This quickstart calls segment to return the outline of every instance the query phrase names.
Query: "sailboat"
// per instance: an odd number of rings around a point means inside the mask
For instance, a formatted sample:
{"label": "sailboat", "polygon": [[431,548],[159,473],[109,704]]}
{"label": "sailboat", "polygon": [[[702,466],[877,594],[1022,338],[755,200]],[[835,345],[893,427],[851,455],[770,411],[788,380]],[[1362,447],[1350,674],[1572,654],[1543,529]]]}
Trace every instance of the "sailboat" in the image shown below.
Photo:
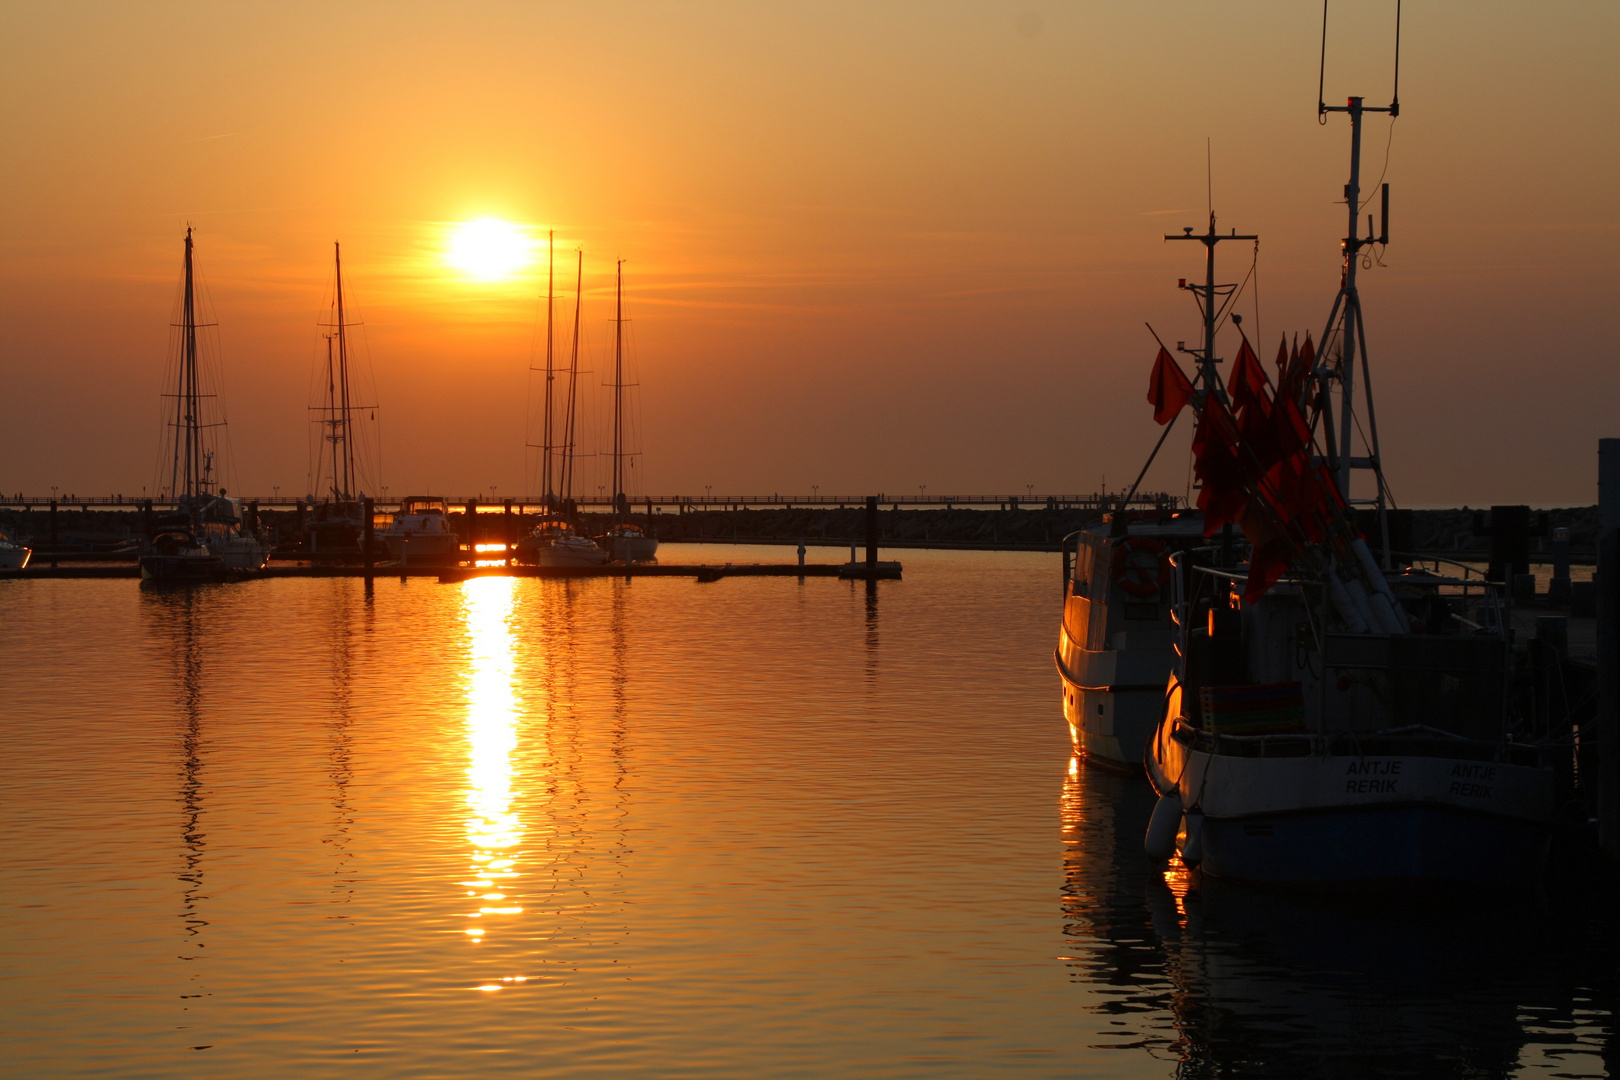
{"label": "sailboat", "polygon": [[628,563],[654,559],[659,542],[629,520],[629,502],[624,490],[625,452],[624,392],[626,388],[623,357],[623,259],[617,261],[613,414],[612,486],[613,493],[611,526],[605,536],[598,538],[598,543],[608,550],[614,559]]}
{"label": "sailboat", "polygon": [[204,400],[213,396],[204,392],[197,337],[193,233],[188,226],[184,244],[182,314],[177,385],[172,416],[173,450],[167,486],[177,513],[151,541],[148,552],[138,560],[142,579],[163,582],[215,580],[228,574],[260,571],[268,560],[268,545],[244,528],[240,501],[214,489],[212,431],[224,423],[203,422]]}
{"label": "sailboat", "polygon": [[315,471],[317,488],[323,488],[318,502],[311,494],[313,515],[306,532],[309,553],[319,556],[359,555],[365,526],[363,497],[358,493],[359,477],[355,453],[356,415],[376,406],[356,404],[353,399],[348,328],[353,325],[346,318],[340,244],[334,241],[335,291],[335,321],[328,325],[332,332],[325,335],[326,351],[324,402],[315,408],[322,431],[322,446],[317,453]]}
{"label": "sailboat", "polygon": [[[1169,555],[1167,581],[1176,634],[1176,661],[1166,683],[1162,718],[1146,751],[1146,772],[1160,796],[1144,841],[1150,856],[1180,860],[1208,875],[1277,885],[1374,889],[1526,885],[1539,878],[1548,853],[1557,799],[1553,762],[1560,736],[1518,691],[1525,677],[1512,645],[1509,593],[1471,568],[1392,552],[1386,518],[1388,495],[1379,448],[1356,270],[1367,248],[1388,242],[1388,186],[1381,232],[1361,234],[1360,138],[1364,114],[1398,114],[1398,91],[1388,107],[1368,107],[1360,97],[1319,112],[1349,114],[1352,139],[1340,283],[1318,351],[1281,349],[1276,384],[1267,378],[1245,336],[1226,379],[1215,368],[1215,331],[1232,287],[1185,285],[1201,303],[1205,332],[1196,387],[1161,344],[1151,396],[1162,424],[1190,406],[1200,425],[1192,443],[1208,535],[1224,521],[1241,527],[1248,544],[1247,563],[1237,563],[1232,543]],[[1373,472],[1377,496],[1351,501],[1353,469]],[[1381,558],[1358,526],[1352,505],[1367,506]],[[1212,211],[1208,234],[1166,238],[1219,241]],[[1351,431],[1364,431],[1365,453],[1353,454]],[[1354,382],[1359,360],[1361,408]]]}
{"label": "sailboat", "polygon": [[[555,301],[548,278],[548,293],[545,444],[543,449],[546,464],[543,470],[547,501],[547,514],[520,545],[520,553],[540,566],[601,566],[609,560],[608,552],[575,529],[571,519],[574,513],[572,488],[575,454],[575,428],[579,359],[583,253],[576,250],[576,300],[563,435],[560,446],[553,446],[552,405],[553,355],[551,309]],[[561,458],[556,475],[560,483],[560,496],[553,493],[551,459],[554,451],[559,449]]]}

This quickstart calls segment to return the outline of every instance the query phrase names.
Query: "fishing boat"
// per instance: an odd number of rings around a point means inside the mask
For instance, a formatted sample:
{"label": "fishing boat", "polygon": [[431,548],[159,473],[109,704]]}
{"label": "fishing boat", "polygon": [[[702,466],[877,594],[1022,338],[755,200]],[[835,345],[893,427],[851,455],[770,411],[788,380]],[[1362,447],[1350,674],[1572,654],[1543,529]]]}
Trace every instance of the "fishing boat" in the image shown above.
{"label": "fishing boat", "polygon": [[356,458],[357,426],[359,415],[376,406],[356,404],[352,390],[351,351],[348,330],[356,324],[349,321],[346,314],[340,243],[334,242],[335,287],[332,322],[324,324],[332,332],[325,334],[326,353],[322,403],[314,408],[323,446],[316,452],[314,489],[322,494],[309,496],[311,515],[306,528],[306,545],[312,555],[330,557],[359,557],[365,529],[363,495],[359,492],[360,474]]}
{"label": "fishing boat", "polygon": [[31,549],[10,539],[5,533],[0,532],[0,569],[16,570],[26,568],[32,553]]}
{"label": "fishing boat", "polygon": [[409,496],[402,500],[398,511],[381,536],[389,555],[403,565],[445,562],[458,559],[460,551],[460,539],[450,527],[445,499],[429,496]]}
{"label": "fishing boat", "polygon": [[627,458],[632,457],[625,450],[626,428],[624,414],[626,384],[625,379],[623,337],[623,259],[617,263],[616,288],[615,349],[613,391],[612,518],[610,527],[604,535],[596,538],[598,545],[608,551],[613,559],[627,563],[654,559],[658,548],[658,540],[628,520],[630,514],[628,497],[625,493],[625,471]]}
{"label": "fishing boat", "polygon": [[182,307],[178,341],[177,385],[169,421],[171,447],[166,489],[173,499],[175,509],[138,561],[142,579],[161,583],[211,580],[263,570],[270,550],[259,536],[244,526],[240,501],[229,498],[224,490],[215,491],[213,443],[216,431],[224,425],[222,409],[217,423],[205,419],[204,411],[215,394],[207,392],[198,343],[193,232],[188,227],[184,244]]}
{"label": "fishing boat", "polygon": [[[1221,240],[1211,211],[1207,233],[1167,237],[1202,242],[1208,253],[1205,285],[1185,285],[1203,309],[1204,333],[1195,384],[1161,344],[1149,395],[1162,424],[1189,407],[1198,419],[1193,449],[1206,535],[1241,528],[1246,558],[1239,562],[1235,543],[1192,548],[1169,556],[1167,582],[1177,653],[1145,764],[1159,798],[1144,841],[1150,856],[1179,858],[1207,875],[1279,885],[1342,889],[1522,885],[1536,881],[1544,868],[1557,803],[1553,759],[1560,735],[1523,703],[1524,662],[1512,645],[1508,592],[1465,566],[1415,560],[1389,548],[1388,495],[1368,379],[1370,372],[1356,272],[1367,248],[1388,242],[1388,185],[1381,233],[1361,232],[1360,138],[1365,114],[1398,112],[1398,92],[1388,107],[1319,105],[1322,115],[1346,113],[1351,125],[1348,219],[1340,283],[1319,349],[1280,350],[1277,380],[1270,381],[1245,336],[1224,381],[1217,367],[1216,328],[1234,287],[1215,284],[1214,251]],[[1375,494],[1352,500],[1352,476],[1370,471]],[[1351,435],[1364,431],[1359,454]]]}

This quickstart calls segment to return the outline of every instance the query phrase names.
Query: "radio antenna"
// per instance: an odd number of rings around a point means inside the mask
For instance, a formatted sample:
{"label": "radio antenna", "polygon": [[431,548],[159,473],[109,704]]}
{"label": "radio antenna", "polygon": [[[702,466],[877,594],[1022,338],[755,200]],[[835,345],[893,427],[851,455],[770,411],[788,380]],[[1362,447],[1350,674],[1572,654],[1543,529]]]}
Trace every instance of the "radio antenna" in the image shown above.
{"label": "radio antenna", "polygon": [[[1328,108],[1325,104],[1325,60],[1328,12],[1328,0],[1324,0],[1319,68],[1318,113],[1319,123],[1325,124]],[[1394,81],[1391,105],[1385,110],[1393,119],[1399,116],[1399,64],[1401,21],[1401,0],[1396,0],[1396,20],[1394,50]]]}
{"label": "radio antenna", "polygon": [[[1387,515],[1389,494],[1382,467],[1362,309],[1357,284],[1357,271],[1363,248],[1388,242],[1388,184],[1382,186],[1384,222],[1380,233],[1374,234],[1370,215],[1366,235],[1361,234],[1358,219],[1361,204],[1361,141],[1363,116],[1385,112],[1393,120],[1398,114],[1398,63],[1400,0],[1397,4],[1395,95],[1388,107],[1367,106],[1362,97],[1350,96],[1345,106],[1327,106],[1323,99],[1327,6],[1324,0],[1323,67],[1319,74],[1319,121],[1325,123],[1329,113],[1345,113],[1350,121],[1351,145],[1349,181],[1343,188],[1348,211],[1347,231],[1341,245],[1343,260],[1341,284],[1322,335],[1315,374],[1322,392],[1322,411],[1329,469],[1335,473],[1341,494],[1350,505],[1369,505],[1376,508],[1386,570],[1392,565]],[[1365,456],[1355,456],[1352,451],[1352,433],[1361,426],[1355,406],[1356,359],[1361,366],[1361,394],[1365,404]],[[1358,469],[1372,471],[1377,484],[1373,498],[1352,499],[1351,474]],[[1339,413],[1336,437],[1330,383],[1338,382]],[[1337,335],[1340,351],[1336,364],[1329,356],[1329,343]]]}

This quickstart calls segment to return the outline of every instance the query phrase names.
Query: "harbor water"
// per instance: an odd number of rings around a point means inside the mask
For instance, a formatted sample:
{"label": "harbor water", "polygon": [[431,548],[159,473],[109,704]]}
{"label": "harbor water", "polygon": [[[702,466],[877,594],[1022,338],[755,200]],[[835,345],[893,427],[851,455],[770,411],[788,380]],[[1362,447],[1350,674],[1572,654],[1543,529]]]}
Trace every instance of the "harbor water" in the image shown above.
{"label": "harbor water", "polygon": [[[756,1077],[1599,1077],[1620,1075],[1614,1018],[1620,962],[1611,912],[1578,888],[1409,909],[1258,893],[1148,865],[1140,845],[1154,796],[1146,785],[1071,761],[1052,658],[1061,601],[1055,554],[906,551],[904,581],[871,584],[827,579],[429,580],[288,579],[159,591],[116,579],[0,582],[0,733],[6,766],[0,882],[4,1073],[21,1077],[537,1076]],[[666,562],[776,561],[781,549],[665,546]]]}

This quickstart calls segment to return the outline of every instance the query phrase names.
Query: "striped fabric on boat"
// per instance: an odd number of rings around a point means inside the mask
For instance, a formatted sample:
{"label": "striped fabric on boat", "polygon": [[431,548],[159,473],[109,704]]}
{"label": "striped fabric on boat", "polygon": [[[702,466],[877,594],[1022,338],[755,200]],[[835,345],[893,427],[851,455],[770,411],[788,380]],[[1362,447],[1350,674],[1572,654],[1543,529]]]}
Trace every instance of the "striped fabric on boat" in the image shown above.
{"label": "striped fabric on boat", "polygon": [[1298,681],[1272,684],[1204,687],[1200,693],[1204,728],[1221,734],[1252,735],[1300,733],[1306,731],[1302,686]]}

